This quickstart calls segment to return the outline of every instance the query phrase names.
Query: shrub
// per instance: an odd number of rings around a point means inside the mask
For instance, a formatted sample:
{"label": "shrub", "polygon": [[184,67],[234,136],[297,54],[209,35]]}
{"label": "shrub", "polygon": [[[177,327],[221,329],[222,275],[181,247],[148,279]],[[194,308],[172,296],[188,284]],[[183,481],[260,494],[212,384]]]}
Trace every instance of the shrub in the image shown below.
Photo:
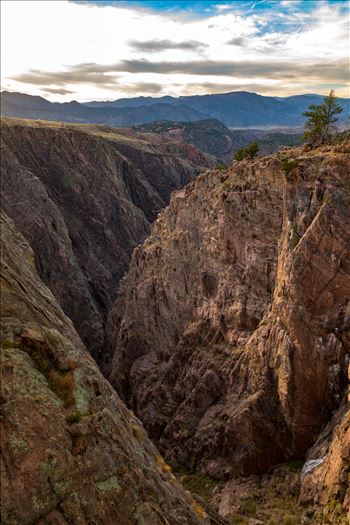
{"label": "shrub", "polygon": [[204,520],[206,517],[206,513],[202,506],[197,502],[193,499],[192,503],[191,504],[192,508],[197,515],[201,520]]}
{"label": "shrub", "polygon": [[293,171],[298,167],[298,163],[296,160],[292,159],[283,159],[281,162],[281,167],[283,171],[287,174],[291,173]]}
{"label": "shrub", "polygon": [[220,163],[215,166],[215,170],[222,171],[228,170],[227,169],[227,165],[223,163]]}
{"label": "shrub", "polygon": [[82,417],[82,415],[80,412],[76,412],[71,414],[66,417],[66,421],[70,424],[76,423],[80,421]]}
{"label": "shrub", "polygon": [[247,147],[239,149],[235,155],[234,158],[235,160],[240,161],[246,159],[252,160],[253,159],[257,156],[259,151],[259,147],[257,143],[256,142],[249,144]]}

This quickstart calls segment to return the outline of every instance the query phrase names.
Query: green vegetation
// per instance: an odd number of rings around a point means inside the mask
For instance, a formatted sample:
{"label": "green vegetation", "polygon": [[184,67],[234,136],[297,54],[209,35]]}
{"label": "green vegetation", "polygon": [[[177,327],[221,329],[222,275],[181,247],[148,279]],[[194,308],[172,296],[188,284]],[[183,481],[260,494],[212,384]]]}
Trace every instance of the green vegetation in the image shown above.
{"label": "green vegetation", "polygon": [[281,167],[283,171],[287,174],[291,173],[293,171],[298,167],[298,163],[296,160],[292,159],[286,159],[286,158],[281,161]]}
{"label": "green vegetation", "polygon": [[328,96],[323,98],[323,102],[319,105],[313,104],[309,105],[308,111],[307,111],[302,114],[308,118],[305,124],[306,130],[304,134],[304,137],[311,146],[318,146],[329,143],[336,133],[336,129],[334,125],[339,119],[335,116],[342,112],[342,108],[338,103],[333,89],[331,90]]}
{"label": "green vegetation", "polygon": [[219,171],[223,171],[227,170],[227,165],[223,163],[220,163],[216,165],[214,169]]}
{"label": "green vegetation", "polygon": [[259,151],[259,147],[257,143],[253,142],[254,143],[250,143],[247,147],[239,149],[237,152],[234,157],[235,160],[240,161],[246,159],[252,160],[253,159],[257,156]]}
{"label": "green vegetation", "polygon": [[120,486],[118,482],[118,480],[116,476],[112,476],[104,481],[102,481],[97,484],[98,488],[101,492],[105,492],[113,490],[116,490],[118,493],[120,490]]}
{"label": "green vegetation", "polygon": [[70,424],[76,423],[80,421],[82,417],[82,414],[79,412],[75,412],[66,417],[66,421]]}
{"label": "green vegetation", "polygon": [[335,499],[331,499],[323,509],[323,517],[322,515],[323,520],[322,524],[329,525],[350,525],[346,513],[346,511],[340,502]]}

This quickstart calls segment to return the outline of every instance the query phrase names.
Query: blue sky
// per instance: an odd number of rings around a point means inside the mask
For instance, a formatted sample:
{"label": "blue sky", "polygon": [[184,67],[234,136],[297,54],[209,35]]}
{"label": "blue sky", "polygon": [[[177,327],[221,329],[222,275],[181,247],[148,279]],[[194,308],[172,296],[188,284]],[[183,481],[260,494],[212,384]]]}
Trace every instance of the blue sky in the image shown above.
{"label": "blue sky", "polygon": [[48,0],[3,0],[2,5],[1,30],[2,89],[25,92],[60,101],[77,100],[110,100],[122,97],[201,94],[242,90],[280,96],[302,93],[325,93],[334,88],[340,96],[349,96],[349,2],[337,0],[167,0],[124,0],[110,1],[62,0],[55,2]]}

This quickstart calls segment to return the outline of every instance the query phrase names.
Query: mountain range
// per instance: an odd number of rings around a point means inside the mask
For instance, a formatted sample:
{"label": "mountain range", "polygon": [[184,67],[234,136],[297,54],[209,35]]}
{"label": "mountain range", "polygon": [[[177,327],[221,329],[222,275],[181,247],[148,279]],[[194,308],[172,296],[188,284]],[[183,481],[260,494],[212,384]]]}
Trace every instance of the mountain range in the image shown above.
{"label": "mountain range", "polygon": [[[185,121],[191,122],[210,118],[219,120],[228,127],[243,128],[258,126],[269,127],[280,126],[293,127],[302,125],[304,120],[302,113],[308,108],[309,104],[319,104],[323,97],[319,95],[301,95],[286,97],[270,97],[242,91],[228,93],[208,95],[181,96],[177,98],[168,96],[158,98],[146,97],[141,97],[102,102],[96,101],[81,103],[74,101],[66,103],[58,103],[50,102],[42,97],[3,91],[1,95],[1,115],[21,118],[62,121],[67,122],[106,124],[112,126],[129,126],[161,120],[167,120],[181,122]],[[343,98],[338,100],[343,108],[343,112],[340,116],[339,123],[346,122],[350,111],[350,99]]]}

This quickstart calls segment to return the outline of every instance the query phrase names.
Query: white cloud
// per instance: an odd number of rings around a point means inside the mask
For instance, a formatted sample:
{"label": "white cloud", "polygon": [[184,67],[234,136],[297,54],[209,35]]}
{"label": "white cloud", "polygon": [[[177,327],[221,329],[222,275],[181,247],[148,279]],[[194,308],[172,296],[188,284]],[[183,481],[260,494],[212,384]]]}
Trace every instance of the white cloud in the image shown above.
{"label": "white cloud", "polygon": [[219,11],[224,11],[226,10],[233,9],[233,8],[232,4],[218,4],[214,7]]}
{"label": "white cloud", "polygon": [[[316,3],[317,8],[310,14],[293,9],[282,12],[275,10],[258,12],[257,8],[244,14],[232,9],[230,4],[216,4],[216,10],[205,17],[189,17],[142,10],[128,7],[105,7],[72,3],[65,1],[22,1],[2,0],[1,5],[1,58],[2,88],[42,95],[52,100],[70,100],[113,99],[124,96],[147,93],[178,95],[189,91],[192,86],[224,85],[239,89],[246,85],[261,86],[261,92],[266,92],[270,86],[274,94],[317,91],[326,92],[328,87],[321,88],[329,82],[337,83],[337,79],[328,79],[321,75],[294,79],[287,75],[285,81],[268,76],[247,74],[246,78],[232,74],[211,74],[204,78],[189,71],[184,74],[108,71],[104,66],[120,62],[142,60],[181,63],[202,61],[264,63],[268,61],[286,62],[286,68],[293,72],[293,66],[339,61],[348,57],[348,28],[346,19],[339,8]],[[48,74],[45,85],[29,82],[33,70]],[[146,50],[129,44],[134,41],[157,42],[156,56],[151,45]],[[73,72],[82,64],[91,64],[91,71],[83,78]],[[346,97],[348,92],[345,84],[338,81],[337,93]],[[23,74],[27,80],[22,83],[18,79]],[[230,40],[241,45],[227,45]],[[288,0],[283,1],[284,6],[288,8]],[[61,75],[66,71],[70,71],[70,75]],[[169,42],[179,43],[172,47]],[[204,45],[195,47],[194,42]],[[60,82],[55,81],[55,73]]]}

